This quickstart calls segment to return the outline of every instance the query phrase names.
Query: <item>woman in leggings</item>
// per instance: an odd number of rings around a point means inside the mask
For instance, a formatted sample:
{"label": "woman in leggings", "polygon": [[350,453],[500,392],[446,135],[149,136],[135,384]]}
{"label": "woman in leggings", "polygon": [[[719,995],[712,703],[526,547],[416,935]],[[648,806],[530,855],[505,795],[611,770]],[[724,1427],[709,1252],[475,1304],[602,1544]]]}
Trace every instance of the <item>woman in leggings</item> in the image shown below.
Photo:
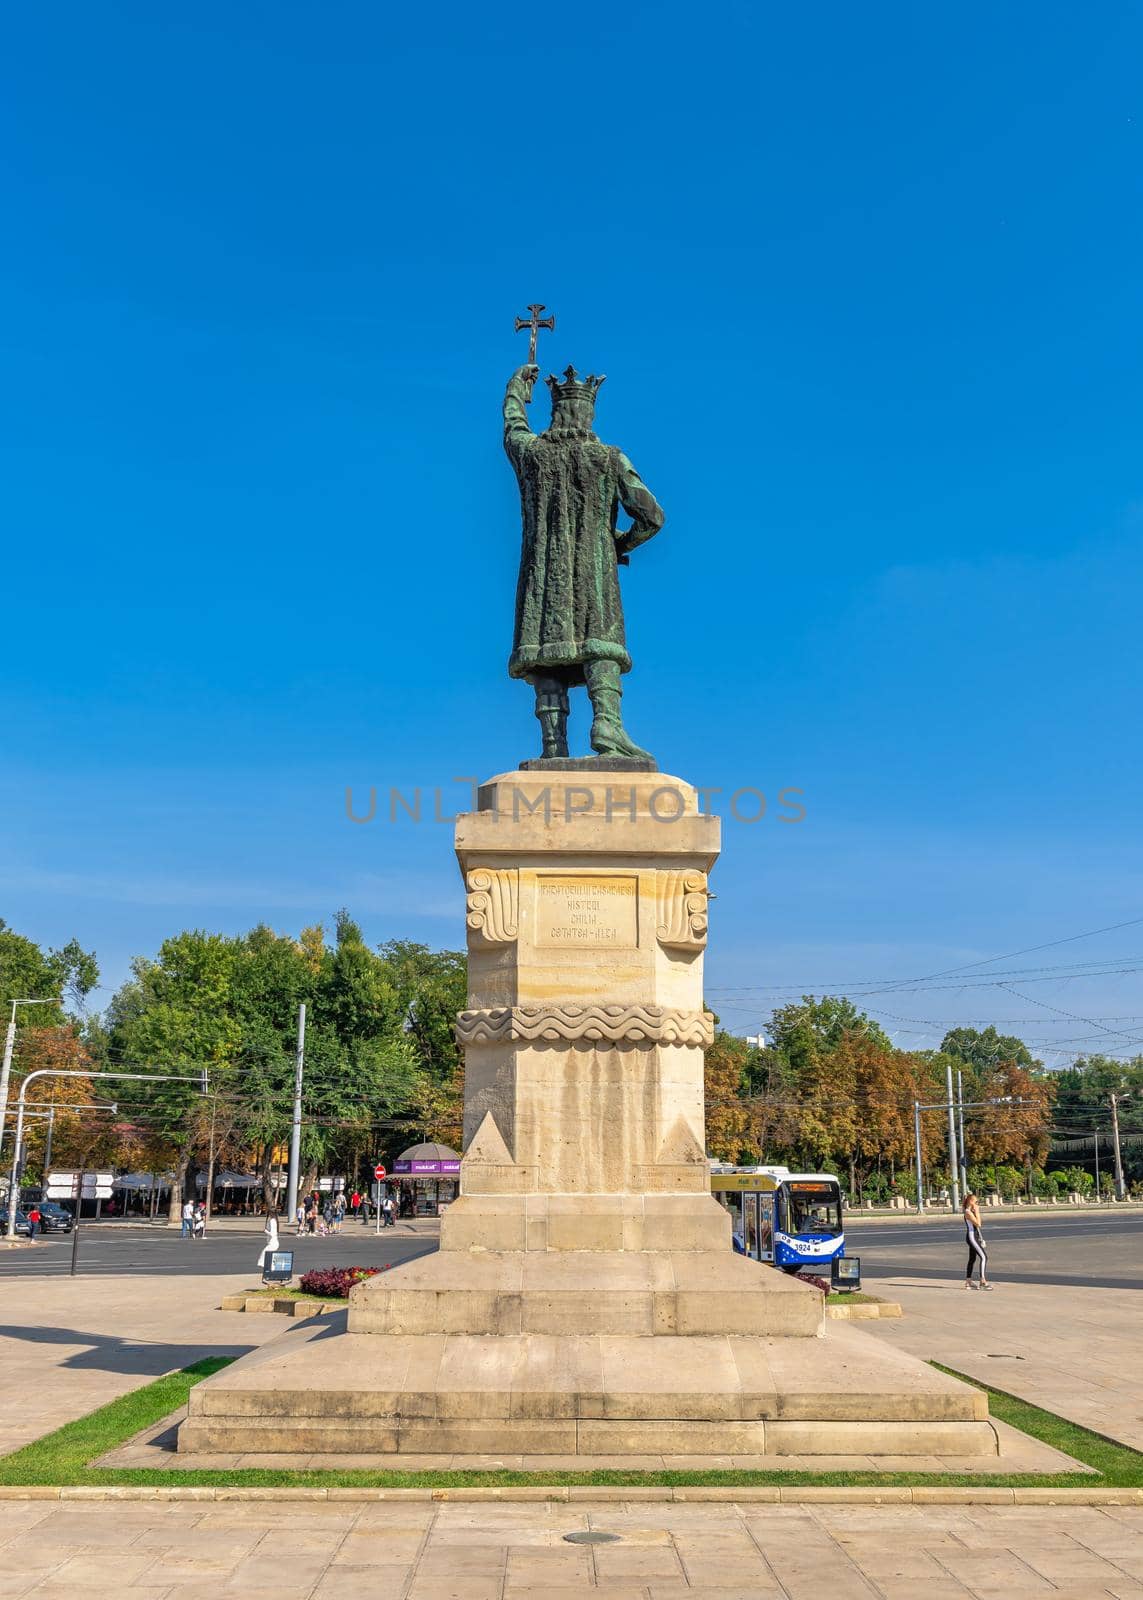
{"label": "woman in leggings", "polygon": [[981,1219],[977,1198],[971,1190],[965,1195],[962,1207],[966,1230],[966,1240],[968,1248],[968,1257],[964,1288],[973,1288],[973,1267],[979,1263],[979,1288],[989,1291],[993,1286],[987,1281],[987,1252],[981,1229]]}

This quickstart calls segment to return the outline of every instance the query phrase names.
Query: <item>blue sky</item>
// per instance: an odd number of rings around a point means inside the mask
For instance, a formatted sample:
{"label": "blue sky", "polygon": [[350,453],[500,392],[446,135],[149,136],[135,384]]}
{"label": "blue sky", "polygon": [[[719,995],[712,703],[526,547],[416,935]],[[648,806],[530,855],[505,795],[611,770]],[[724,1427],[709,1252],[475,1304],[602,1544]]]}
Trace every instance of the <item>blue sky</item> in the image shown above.
{"label": "blue sky", "polygon": [[[344,788],[432,786],[512,768],[537,739],[527,689],[505,677],[518,542],[517,494],[497,434],[502,383],[526,351],[511,318],[538,298],[559,318],[540,359],[609,373],[596,416],[601,435],[626,449],[667,511],[667,527],[623,575],[635,671],[627,681],[628,724],[666,770],[709,785],[805,790],[805,823],[726,824],[708,972],[714,1004],[745,1033],[790,989],[899,982],[1143,916],[1139,738],[1143,399],[1140,12],[1130,4],[970,7],[593,4],[572,8],[63,4],[8,14],[2,76],[0,451],[5,529],[1,914],[47,944],[77,935],[101,955],[108,985],[179,927],[297,929],[348,904],[374,940],[401,935],[456,947],[464,931],[448,827],[347,823]],[[972,974],[1088,962],[1133,970],[874,995],[901,1044],[935,1043],[949,1021],[1001,1019],[1044,1045],[1075,1039],[1131,1054],[1143,1038],[1143,922]]]}

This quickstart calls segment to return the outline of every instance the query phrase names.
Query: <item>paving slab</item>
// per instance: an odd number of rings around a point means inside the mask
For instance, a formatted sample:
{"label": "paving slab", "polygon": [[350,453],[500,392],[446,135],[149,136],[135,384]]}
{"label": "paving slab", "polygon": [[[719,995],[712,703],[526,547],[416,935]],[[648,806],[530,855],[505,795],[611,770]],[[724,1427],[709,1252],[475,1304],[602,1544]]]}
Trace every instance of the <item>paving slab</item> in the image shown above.
{"label": "paving slab", "polygon": [[1143,1363],[1139,1359],[1139,1291],[1004,1283],[1001,1275],[992,1294],[966,1293],[956,1282],[887,1276],[867,1279],[869,1288],[901,1300],[903,1318],[863,1324],[874,1339],[927,1360],[936,1360],[973,1378],[1024,1399],[1143,1452]]}
{"label": "paving slab", "polygon": [[[236,1275],[193,1278],[193,1293],[180,1277],[23,1278],[6,1281],[0,1332],[0,1454],[6,1454],[84,1414],[166,1374],[208,1356],[240,1356],[281,1332],[276,1318],[243,1318],[218,1310],[223,1294],[235,1287]],[[244,1284],[250,1276],[247,1268],[239,1277]]]}

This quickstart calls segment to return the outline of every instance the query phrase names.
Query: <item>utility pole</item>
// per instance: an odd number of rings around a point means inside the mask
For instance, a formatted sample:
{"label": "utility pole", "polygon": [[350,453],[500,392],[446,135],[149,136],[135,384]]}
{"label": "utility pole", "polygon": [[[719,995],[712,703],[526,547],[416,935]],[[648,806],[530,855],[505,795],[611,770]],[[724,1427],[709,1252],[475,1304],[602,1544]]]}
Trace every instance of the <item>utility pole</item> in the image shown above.
{"label": "utility pole", "polygon": [[918,1213],[923,1213],[924,1209],[922,1153],[921,1146],[920,1102],[914,1101],[914,1110],[915,1144],[916,1168],[916,1206]]}
{"label": "utility pole", "polygon": [[209,1224],[212,1212],[212,1199],[215,1171],[215,1137],[217,1102],[217,1092],[212,1096],[207,1183],[205,1203],[205,1222]]}
{"label": "utility pole", "polygon": [[957,1093],[959,1144],[961,1184],[963,1194],[968,1194],[967,1158],[964,1125],[963,1080],[962,1070],[958,1067],[957,1074]]}
{"label": "utility pole", "polygon": [[960,1187],[958,1173],[958,1160],[955,1106],[953,1096],[952,1071],[951,1062],[946,1062],[948,1139],[951,1189],[954,1210],[960,1207]]}
{"label": "utility pole", "polygon": [[295,1082],[288,1177],[286,1218],[288,1222],[296,1216],[298,1191],[300,1180],[300,1149],[306,1013],[306,1006],[303,1001],[299,1007],[295,1070]]}
{"label": "utility pole", "polygon": [[1118,1105],[1121,1098],[1127,1099],[1130,1095],[1113,1092],[1109,1096],[1111,1105],[1116,1198],[1121,1201],[1125,1199],[1126,1189],[1122,1164],[1118,1114]]}
{"label": "utility pole", "polygon": [[1094,1129],[1095,1169],[1095,1176],[1096,1198],[1098,1203],[1100,1194],[1100,1171],[1099,1167],[1100,1137],[1098,1126]]}
{"label": "utility pole", "polygon": [[61,1004],[60,996],[51,998],[15,999],[11,1001],[11,1014],[7,1029],[2,1064],[0,1068],[0,1146],[2,1144],[9,1092],[9,1085],[16,1033],[16,1006],[55,1004]]}

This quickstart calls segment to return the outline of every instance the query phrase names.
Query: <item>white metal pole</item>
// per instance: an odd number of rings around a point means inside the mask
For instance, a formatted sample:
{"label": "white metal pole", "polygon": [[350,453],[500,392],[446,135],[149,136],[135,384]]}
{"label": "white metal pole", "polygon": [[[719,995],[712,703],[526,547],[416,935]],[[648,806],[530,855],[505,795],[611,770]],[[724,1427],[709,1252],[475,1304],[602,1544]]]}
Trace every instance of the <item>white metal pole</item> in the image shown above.
{"label": "white metal pole", "polygon": [[918,1213],[923,1213],[924,1208],[923,1187],[923,1172],[921,1142],[920,1113],[920,1103],[915,1101],[914,1106],[916,1167],[917,1194],[916,1203]]}
{"label": "white metal pole", "polygon": [[11,1015],[7,1028],[2,1064],[0,1068],[0,1145],[2,1145],[8,1098],[10,1077],[16,1030],[16,1022],[15,1018],[17,1001],[13,1000],[11,1004]]}
{"label": "white metal pole", "polygon": [[306,1013],[306,1006],[303,1001],[299,1007],[295,1068],[295,1082],[289,1168],[287,1188],[287,1223],[292,1222],[296,1215],[300,1177],[300,1147]]}
{"label": "white metal pole", "polygon": [[1097,1125],[1093,1131],[1095,1179],[1096,1198],[1098,1202],[1100,1192],[1100,1170],[1099,1166],[1100,1144],[1100,1135]]}
{"label": "white metal pole", "polygon": [[1113,1092],[1110,1097],[1112,1120],[1115,1186],[1116,1198],[1121,1201],[1125,1199],[1126,1188],[1122,1163],[1118,1114],[1118,1105],[1119,1095]]}
{"label": "white metal pole", "polygon": [[10,1240],[14,1237],[17,1191],[17,1170],[25,1116],[27,1090],[34,1081],[45,1076],[72,1078],[112,1078],[151,1081],[169,1081],[186,1082],[197,1081],[175,1074],[154,1074],[129,1071],[41,1068],[30,1072],[21,1083],[17,1104],[16,1140],[10,1171],[7,1232],[6,1237]]}
{"label": "white metal pole", "polygon": [[948,1138],[952,1200],[954,1208],[960,1208],[960,1195],[955,1110],[953,1096],[952,1073],[951,1062],[946,1062]]}

